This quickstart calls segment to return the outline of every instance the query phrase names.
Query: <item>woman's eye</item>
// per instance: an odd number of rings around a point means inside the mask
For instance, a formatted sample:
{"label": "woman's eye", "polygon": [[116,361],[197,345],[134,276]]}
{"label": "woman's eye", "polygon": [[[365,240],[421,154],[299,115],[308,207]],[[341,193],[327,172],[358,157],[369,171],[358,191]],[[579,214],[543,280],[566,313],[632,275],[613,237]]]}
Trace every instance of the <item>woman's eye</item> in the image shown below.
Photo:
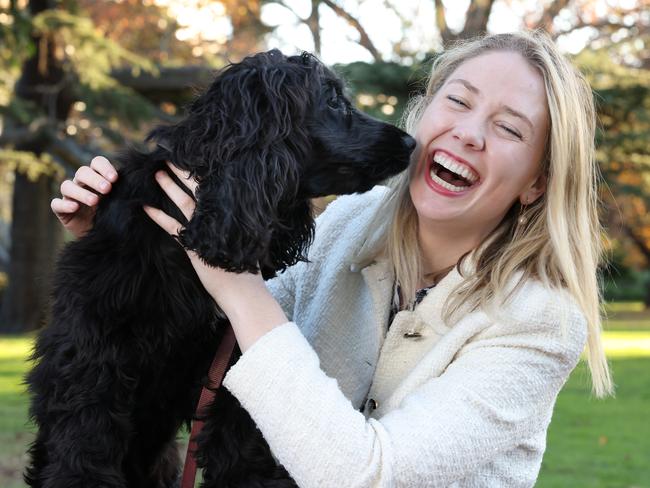
{"label": "woman's eye", "polygon": [[466,103],[459,99],[453,96],[447,96],[448,99],[459,105],[461,105],[467,108],[469,108],[469,107]]}
{"label": "woman's eye", "polygon": [[512,135],[518,138],[518,139],[522,139],[522,137],[520,133],[513,129],[507,126],[501,125],[500,127],[507,132]]}

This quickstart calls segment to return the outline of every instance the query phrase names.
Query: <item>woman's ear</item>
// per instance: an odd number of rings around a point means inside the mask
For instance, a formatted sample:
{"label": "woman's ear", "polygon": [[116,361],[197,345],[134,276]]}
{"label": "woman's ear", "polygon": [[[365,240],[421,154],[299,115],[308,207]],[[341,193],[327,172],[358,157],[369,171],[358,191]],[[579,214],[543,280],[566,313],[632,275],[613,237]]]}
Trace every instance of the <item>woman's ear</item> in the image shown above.
{"label": "woman's ear", "polygon": [[520,196],[519,200],[522,205],[529,205],[535,202],[540,197],[545,193],[547,186],[547,178],[546,174],[542,171],[537,177],[531,184]]}

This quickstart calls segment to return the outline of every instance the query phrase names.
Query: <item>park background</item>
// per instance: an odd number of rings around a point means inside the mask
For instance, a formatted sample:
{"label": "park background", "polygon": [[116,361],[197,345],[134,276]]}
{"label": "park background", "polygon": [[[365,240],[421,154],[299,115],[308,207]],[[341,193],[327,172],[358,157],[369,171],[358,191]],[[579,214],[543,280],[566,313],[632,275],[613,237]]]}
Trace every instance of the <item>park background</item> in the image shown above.
{"label": "park background", "polygon": [[361,109],[397,124],[409,97],[420,91],[431,61],[450,43],[486,32],[503,32],[526,28],[545,29],[588,77],[594,90],[599,112],[598,159],[602,175],[601,199],[608,263],[601,268],[601,281],[606,302],[605,344],[617,389],[616,397],[598,401],[591,394],[586,366],[582,360],[558,398],[538,485],[542,487],[650,487],[650,309],[650,185],[650,0],[577,0],[244,0],[240,1],[172,0],[0,0],[0,487],[22,487],[21,473],[32,431],[27,414],[28,399],[21,384],[35,331],[47,321],[48,277],[58,251],[68,238],[48,208],[62,180],[73,176],[76,169],[99,153],[109,156],[128,143],[138,145],[152,125],[178,120],[191,97],[211,80],[215,70],[250,53],[277,46],[287,53],[312,51],[346,78],[349,94]]}

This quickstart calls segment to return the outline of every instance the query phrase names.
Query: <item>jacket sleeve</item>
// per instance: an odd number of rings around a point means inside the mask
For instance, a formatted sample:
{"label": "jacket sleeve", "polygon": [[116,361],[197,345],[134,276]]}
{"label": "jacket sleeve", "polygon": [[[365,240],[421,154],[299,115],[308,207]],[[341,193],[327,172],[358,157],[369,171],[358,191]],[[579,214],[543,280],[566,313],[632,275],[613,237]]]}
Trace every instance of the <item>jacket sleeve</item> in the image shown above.
{"label": "jacket sleeve", "polygon": [[294,273],[296,272],[295,267],[302,263],[298,263],[298,265],[287,269],[281,274],[271,279],[266,282],[267,287],[275,299],[280,305],[288,318],[291,320],[293,319],[295,302],[295,291],[296,285]]}
{"label": "jacket sleeve", "polygon": [[[318,216],[315,222],[315,234],[313,242],[309,249],[307,262],[299,262],[288,268],[282,273],[266,282],[268,289],[281,306],[290,321],[294,318],[297,291],[302,289],[304,294],[304,281],[317,281],[318,270],[321,266],[322,261],[331,257],[331,252],[336,243],[340,243],[342,235],[350,236],[356,233],[364,234],[364,229],[359,227],[359,222],[367,222],[387,193],[387,188],[378,186],[363,194],[341,196],[327,206],[326,210]],[[346,249],[338,252],[345,254],[353,250]]]}
{"label": "jacket sleeve", "polygon": [[446,486],[467,476],[501,452],[509,450],[547,427],[552,406],[561,387],[577,362],[585,341],[585,321],[570,321],[568,338],[562,338],[557,324],[534,324],[515,330],[494,325],[491,332],[466,344],[441,376],[430,378],[403,400],[400,407],[377,419],[366,419],[341,392],[335,380],[325,375],[320,368],[318,356],[293,322],[282,325],[261,337],[228,372],[224,384],[242,404],[256,422],[275,455],[302,488]]}

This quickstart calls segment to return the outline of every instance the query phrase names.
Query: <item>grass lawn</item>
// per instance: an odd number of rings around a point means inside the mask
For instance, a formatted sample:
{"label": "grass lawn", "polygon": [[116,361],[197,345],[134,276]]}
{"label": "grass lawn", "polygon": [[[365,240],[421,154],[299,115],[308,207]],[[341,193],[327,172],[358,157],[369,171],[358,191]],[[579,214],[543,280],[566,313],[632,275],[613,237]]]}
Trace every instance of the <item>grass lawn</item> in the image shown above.
{"label": "grass lawn", "polygon": [[24,452],[27,444],[32,436],[27,425],[27,401],[21,381],[27,369],[25,358],[29,353],[31,339],[21,337],[11,338],[1,337],[0,342],[0,487],[12,488],[24,486],[21,477],[21,471],[26,459]]}
{"label": "grass lawn", "polygon": [[[605,344],[617,388],[616,398],[597,400],[590,396],[589,377],[585,362],[581,361],[559,396],[547,438],[547,448],[537,486],[544,488],[566,487],[605,488],[650,488],[650,312],[642,311],[636,306],[617,305],[609,306],[609,320],[606,325]],[[0,488],[23,488],[21,473],[26,460],[25,450],[33,435],[27,421],[27,399],[21,381],[28,368],[25,359],[29,353],[32,338],[27,336],[13,337],[0,337]]]}
{"label": "grass lawn", "polygon": [[590,395],[589,375],[586,363],[581,361],[570,377],[558,398],[547,438],[547,447],[537,485],[542,488],[577,487],[602,488],[650,488],[650,310],[643,311],[638,304],[614,304],[607,307],[609,319],[605,325],[605,346],[616,386],[616,397],[598,401]]}
{"label": "grass lawn", "polygon": [[[616,398],[604,400],[589,398],[588,371],[585,363],[581,362],[559,396],[547,438],[547,447],[537,485],[546,488],[574,487],[607,488],[650,488],[650,350],[648,355],[644,357],[612,358],[611,363],[617,387]],[[645,337],[650,339],[650,331]]]}

